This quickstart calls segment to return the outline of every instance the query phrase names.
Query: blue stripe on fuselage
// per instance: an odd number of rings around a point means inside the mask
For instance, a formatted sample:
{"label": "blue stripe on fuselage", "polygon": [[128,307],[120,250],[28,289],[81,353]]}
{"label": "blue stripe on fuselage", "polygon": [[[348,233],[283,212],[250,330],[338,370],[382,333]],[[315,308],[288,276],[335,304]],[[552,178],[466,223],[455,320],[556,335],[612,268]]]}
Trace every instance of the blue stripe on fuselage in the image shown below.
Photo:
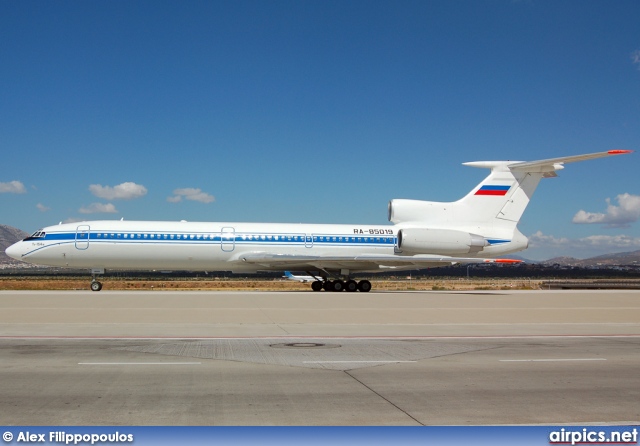
{"label": "blue stripe on fuselage", "polygon": [[235,233],[233,237],[223,236],[219,233],[181,233],[117,231],[90,231],[88,239],[85,233],[78,232],[60,233],[46,233],[45,237],[39,238],[38,241],[62,241],[95,242],[106,241],[110,242],[159,243],[211,243],[218,244],[222,243],[279,245],[280,244],[333,245],[371,245],[394,246],[396,237],[357,236],[349,235],[318,234],[308,235],[304,234],[244,233]]}

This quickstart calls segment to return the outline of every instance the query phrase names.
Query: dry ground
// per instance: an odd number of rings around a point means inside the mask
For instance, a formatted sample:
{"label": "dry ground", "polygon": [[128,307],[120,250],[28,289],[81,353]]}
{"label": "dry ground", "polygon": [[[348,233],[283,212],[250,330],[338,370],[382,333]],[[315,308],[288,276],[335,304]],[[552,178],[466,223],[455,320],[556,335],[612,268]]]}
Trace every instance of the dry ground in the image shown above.
{"label": "dry ground", "polygon": [[[179,290],[239,290],[274,291],[293,291],[310,290],[310,284],[283,279],[173,279],[169,280],[127,279],[109,277],[100,279],[104,290],[160,290],[164,291]],[[374,290],[400,291],[407,290],[488,290],[511,289],[540,289],[541,280],[517,279],[484,279],[470,280],[461,278],[449,279],[392,280],[376,279],[371,280]],[[58,278],[46,277],[38,278],[30,277],[14,278],[0,278],[0,290],[71,290],[80,289],[85,290],[89,288],[90,278]]]}

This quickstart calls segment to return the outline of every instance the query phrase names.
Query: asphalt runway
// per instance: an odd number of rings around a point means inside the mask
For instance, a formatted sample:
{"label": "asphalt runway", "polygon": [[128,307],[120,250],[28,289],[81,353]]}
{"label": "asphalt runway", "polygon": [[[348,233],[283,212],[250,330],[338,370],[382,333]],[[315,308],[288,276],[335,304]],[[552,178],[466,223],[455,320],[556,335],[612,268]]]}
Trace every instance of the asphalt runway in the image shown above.
{"label": "asphalt runway", "polygon": [[371,292],[366,293],[260,292],[93,292],[87,291],[16,292],[4,291],[0,293],[0,425],[372,425],[639,424],[640,416],[640,291]]}

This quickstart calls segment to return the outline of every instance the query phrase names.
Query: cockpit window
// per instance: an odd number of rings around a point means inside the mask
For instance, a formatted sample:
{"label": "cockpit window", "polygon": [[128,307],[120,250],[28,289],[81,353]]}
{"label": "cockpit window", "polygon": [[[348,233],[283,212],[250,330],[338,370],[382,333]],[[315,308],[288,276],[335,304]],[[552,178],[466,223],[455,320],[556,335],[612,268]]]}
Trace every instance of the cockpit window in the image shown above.
{"label": "cockpit window", "polygon": [[31,235],[25,239],[24,238],[25,241],[37,239],[41,239],[45,238],[46,234],[46,233],[41,230],[38,230]]}

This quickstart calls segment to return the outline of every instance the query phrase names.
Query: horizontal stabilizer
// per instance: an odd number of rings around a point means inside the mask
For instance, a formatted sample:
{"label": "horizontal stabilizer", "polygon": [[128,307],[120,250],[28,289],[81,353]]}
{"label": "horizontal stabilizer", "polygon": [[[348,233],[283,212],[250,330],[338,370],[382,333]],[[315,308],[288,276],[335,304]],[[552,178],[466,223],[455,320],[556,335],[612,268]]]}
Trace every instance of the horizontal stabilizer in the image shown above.
{"label": "horizontal stabilizer", "polygon": [[540,172],[550,172],[561,169],[563,168],[562,164],[568,163],[594,159],[611,156],[632,153],[632,150],[610,150],[610,151],[587,154],[554,158],[550,159],[524,162],[517,162],[512,164],[508,164],[508,168],[513,171]]}

